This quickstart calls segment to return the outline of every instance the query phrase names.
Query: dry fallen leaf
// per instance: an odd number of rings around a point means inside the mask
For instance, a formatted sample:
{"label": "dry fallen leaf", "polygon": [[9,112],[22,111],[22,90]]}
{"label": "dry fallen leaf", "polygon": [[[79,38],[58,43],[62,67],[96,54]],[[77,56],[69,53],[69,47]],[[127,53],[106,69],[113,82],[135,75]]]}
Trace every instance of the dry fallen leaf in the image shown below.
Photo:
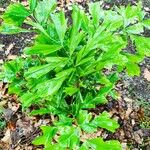
{"label": "dry fallen leaf", "polygon": [[122,146],[122,150],[127,150],[127,143],[123,143],[121,144]]}
{"label": "dry fallen leaf", "polygon": [[2,12],[6,10],[4,8],[0,8],[0,12]]}
{"label": "dry fallen leaf", "polygon": [[150,80],[150,71],[146,68],[144,71],[144,78],[148,80],[149,82]]}
{"label": "dry fallen leaf", "polygon": [[[102,136],[102,131],[104,130],[101,129],[99,130],[95,133],[84,133],[86,132],[82,133],[82,134],[80,138],[81,141],[84,142],[88,139],[90,139]],[[105,136],[105,135],[104,134],[104,136]],[[107,135],[106,134],[106,136],[107,136]]]}
{"label": "dry fallen leaf", "polygon": [[7,102],[6,100],[2,100],[1,102],[0,100],[0,108],[4,106]]}
{"label": "dry fallen leaf", "polygon": [[2,142],[6,143],[10,143],[11,142],[11,138],[10,129],[7,129],[5,135],[1,140]]}
{"label": "dry fallen leaf", "polygon": [[3,47],[5,46],[0,44],[0,51],[3,51]]}
{"label": "dry fallen leaf", "polygon": [[7,48],[7,51],[6,49],[5,53],[7,56],[10,52],[10,51],[14,46],[14,44],[12,42]]}
{"label": "dry fallen leaf", "polygon": [[134,134],[134,138],[135,140],[138,144],[142,144],[143,142],[143,140],[138,133],[135,132]]}

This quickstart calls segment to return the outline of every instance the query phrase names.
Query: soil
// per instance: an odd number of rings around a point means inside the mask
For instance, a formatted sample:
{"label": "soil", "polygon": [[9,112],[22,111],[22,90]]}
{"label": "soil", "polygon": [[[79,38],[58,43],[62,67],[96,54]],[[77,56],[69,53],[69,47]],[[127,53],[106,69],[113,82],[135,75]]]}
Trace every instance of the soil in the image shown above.
{"label": "soil", "polygon": [[[116,139],[120,141],[124,147],[124,149],[127,149],[127,145],[133,150],[150,150],[150,143],[149,139],[150,135],[150,115],[149,111],[150,103],[150,83],[144,76],[144,72],[147,68],[150,72],[150,58],[145,58],[143,62],[140,64],[141,70],[141,77],[129,77],[123,73],[121,75],[121,81],[117,85],[116,89],[121,95],[119,101],[110,100],[108,104],[99,106],[90,112],[98,114],[105,110],[111,113],[113,117],[117,119],[120,123],[120,127],[114,134],[101,130],[101,136],[105,139]],[[46,125],[50,123],[50,119],[47,119],[47,116],[37,117],[30,117],[23,113],[20,108],[16,102],[16,97],[7,94],[7,85],[2,85],[3,96],[1,101],[7,99],[7,107],[4,116],[0,119],[5,119],[7,123],[7,126],[11,126],[11,138],[13,141],[12,145],[8,145],[4,143],[0,142],[0,149],[13,149],[17,150],[30,149],[38,149],[31,145],[31,142],[36,136],[40,134],[39,125]],[[9,56],[17,56],[21,55],[24,48],[32,43],[32,39],[34,38],[34,33],[23,33],[16,35],[4,35],[0,34],[0,44],[4,46],[0,54],[0,60],[3,62],[8,60]],[[133,4],[138,0],[102,0],[104,9],[110,8],[114,5],[120,6],[121,5],[128,5],[129,3]],[[0,7],[6,8],[11,1],[6,0],[2,0],[0,3]],[[5,128],[4,130],[0,130],[0,140],[5,136],[8,129]],[[150,7],[150,0],[142,0],[144,7]],[[87,7],[87,2],[82,0],[78,0],[79,2],[83,7]],[[150,38],[150,31],[145,31],[144,35]],[[10,49],[8,54],[8,50],[10,45],[14,45]],[[144,127],[140,125],[145,122]],[[15,131],[13,128],[15,125]],[[40,146],[39,149],[43,149]],[[149,16],[150,14],[146,15]]]}
{"label": "soil", "polygon": [[4,44],[3,51],[0,51],[0,59],[3,59],[4,61],[8,59],[6,59],[7,57],[7,55],[5,53],[10,44],[13,44],[13,48],[10,50],[9,55],[21,55],[23,50],[31,41],[33,39],[34,33],[20,33],[22,34],[12,35],[4,35],[0,34],[0,42],[3,46]]}

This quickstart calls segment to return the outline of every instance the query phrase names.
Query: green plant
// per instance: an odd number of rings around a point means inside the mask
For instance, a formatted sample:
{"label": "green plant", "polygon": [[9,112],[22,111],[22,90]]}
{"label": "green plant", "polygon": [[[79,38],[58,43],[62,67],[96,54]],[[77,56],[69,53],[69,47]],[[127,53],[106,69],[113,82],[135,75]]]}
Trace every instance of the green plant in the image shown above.
{"label": "green plant", "polygon": [[[107,150],[111,149],[116,150],[122,149],[118,141],[109,141],[105,142],[100,138],[88,140],[82,144],[80,138],[83,132],[96,132],[99,127],[103,128],[111,132],[115,132],[119,125],[115,120],[111,119],[108,112],[103,112],[99,115],[94,117],[92,113],[89,113],[88,109],[97,107],[95,105],[107,103],[107,96],[116,96],[114,89],[115,85],[119,78],[118,73],[125,69],[132,76],[140,74],[140,69],[138,63],[142,61],[145,56],[150,56],[150,47],[149,38],[143,37],[141,33],[144,31],[144,27],[150,28],[150,20],[145,20],[145,14],[140,3],[136,6],[116,7],[112,10],[101,10],[99,3],[93,3],[89,4],[89,12],[85,13],[84,9],[80,9],[74,4],[72,14],[72,21],[68,23],[63,11],[57,12],[55,0],[45,0],[41,1],[33,0],[29,0],[30,8],[26,8],[19,3],[10,5],[2,16],[3,22],[0,29],[1,34],[11,34],[23,32],[37,32],[34,45],[24,49],[25,56],[16,59],[5,63],[1,77],[4,82],[9,82],[9,93],[17,95],[21,103],[24,110],[32,105],[39,109],[31,111],[31,115],[36,115],[51,114],[57,116],[56,120],[49,126],[42,126],[43,135],[35,139],[32,143],[39,145],[44,145],[46,150],[53,149],[79,149],[84,150],[88,149]],[[130,39],[137,49],[134,55],[124,50],[127,46]],[[21,28],[23,22],[32,26],[31,30]],[[109,69],[109,73],[105,74],[105,69]],[[116,71],[112,69],[115,65]]]}
{"label": "green plant", "polygon": [[6,122],[2,119],[0,117],[0,130],[4,128],[6,126]]}
{"label": "green plant", "polygon": [[6,125],[6,123],[2,116],[3,114],[3,109],[0,105],[0,130],[2,130]]}

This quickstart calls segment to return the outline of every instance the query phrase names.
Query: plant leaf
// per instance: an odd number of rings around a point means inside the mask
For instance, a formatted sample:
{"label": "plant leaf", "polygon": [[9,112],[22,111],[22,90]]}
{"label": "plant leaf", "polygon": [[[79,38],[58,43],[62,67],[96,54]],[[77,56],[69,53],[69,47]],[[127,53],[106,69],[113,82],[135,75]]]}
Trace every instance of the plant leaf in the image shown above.
{"label": "plant leaf", "polygon": [[93,124],[97,125],[96,126],[109,130],[107,131],[115,132],[115,131],[119,126],[119,124],[117,123],[118,122],[112,119],[110,119],[110,116],[108,112],[104,111],[101,115],[97,116],[93,121]]}
{"label": "plant leaf", "polygon": [[14,24],[9,24],[3,23],[0,27],[0,33],[3,34],[15,34],[23,32],[31,32],[25,29],[23,29],[17,26],[12,25]]}
{"label": "plant leaf", "polygon": [[57,56],[56,58],[55,56],[56,60],[52,62],[49,62],[49,64],[47,64],[39,66],[32,67],[26,72],[25,73],[25,78],[28,78],[26,79],[31,78],[39,78],[44,75],[46,74],[55,68],[58,67],[62,66],[63,67],[66,65],[67,61],[67,59],[57,59]]}
{"label": "plant leaf", "polygon": [[17,74],[20,70],[21,69],[23,68],[23,60],[19,58],[15,59],[17,60],[13,60],[5,63],[4,66],[3,71],[4,69],[4,81],[7,82],[12,82],[13,78],[14,80]]}
{"label": "plant leaf", "polygon": [[53,69],[58,65],[56,64],[47,64],[45,65],[32,67],[26,72],[25,73],[25,77],[26,79],[33,78],[39,78],[47,73]]}
{"label": "plant leaf", "polygon": [[142,21],[143,26],[149,29],[150,31],[150,19],[147,19]]}
{"label": "plant leaf", "polygon": [[37,5],[37,0],[27,0],[29,1],[30,9],[32,12],[34,11]]}
{"label": "plant leaf", "polygon": [[36,88],[37,88],[39,95],[43,97],[49,96],[55,94],[60,88],[65,79],[68,77],[73,70],[74,69],[67,69],[69,70],[65,70],[61,72],[60,71],[57,75],[56,73],[56,77],[48,81],[38,84]]}
{"label": "plant leaf", "polygon": [[43,115],[51,113],[49,112],[51,111],[47,108],[42,108],[38,110],[34,110],[29,114],[32,115]]}
{"label": "plant leaf", "polygon": [[81,110],[79,113],[78,118],[77,119],[78,123],[82,129],[83,130],[88,133],[92,133],[96,131],[97,131],[97,126],[94,124],[93,124],[91,120],[92,120],[92,114],[87,112],[86,110]]}
{"label": "plant leaf", "polygon": [[60,45],[50,45],[46,44],[48,45],[44,44],[35,44],[34,46],[25,48],[24,50],[25,54],[30,55],[36,54],[40,54],[47,55],[59,50],[62,48]]}
{"label": "plant leaf", "polygon": [[35,103],[38,98],[38,96],[37,95],[30,92],[26,92],[28,93],[24,93],[20,98],[20,100],[22,104],[23,108],[25,108],[29,107],[34,103]]}
{"label": "plant leaf", "polygon": [[65,129],[59,134],[61,134],[58,140],[59,145],[63,148],[63,147],[67,148],[68,146],[71,150],[72,149],[76,148],[79,144],[79,132],[76,128],[72,127],[65,127]]}
{"label": "plant leaf", "polygon": [[51,14],[51,17],[53,21],[58,35],[62,46],[63,43],[63,39],[64,41],[65,34],[67,27],[67,19],[66,21],[64,12],[60,11],[62,12],[60,12],[56,14]]}
{"label": "plant leaf", "polygon": [[6,11],[5,12],[2,16],[3,19],[5,23],[17,25],[15,26],[21,26],[23,22],[30,14],[26,8],[21,4],[19,3],[15,3],[17,4],[12,4],[8,6]]}
{"label": "plant leaf", "polygon": [[43,25],[44,24],[45,24],[51,12],[52,12],[56,5],[56,0],[42,0],[44,1],[39,1],[35,10],[35,16],[39,23]]}
{"label": "plant leaf", "polygon": [[139,76],[140,74],[140,68],[137,64],[130,62],[126,64],[126,69],[128,73],[128,75],[133,76]]}
{"label": "plant leaf", "polygon": [[52,139],[56,133],[57,132],[57,128],[56,127],[46,126],[42,126],[40,127],[43,133],[44,134],[40,136],[35,138],[32,142],[34,145],[44,145],[46,149],[47,148],[51,146]]}
{"label": "plant leaf", "polygon": [[134,41],[136,46],[136,49],[139,54],[144,56],[148,56],[149,58],[150,54],[150,41],[149,43],[150,39],[150,38],[146,37],[138,36],[131,36],[132,41]]}
{"label": "plant leaf", "polygon": [[79,89],[75,87],[66,87],[64,91],[65,92],[67,92],[65,93],[71,96],[77,92],[79,91]]}
{"label": "plant leaf", "polygon": [[25,21],[25,23],[32,26],[38,30],[40,32],[44,34],[42,35],[47,36],[44,38],[48,38],[48,39],[53,41],[53,39],[51,39],[51,38],[47,32],[43,27],[43,26],[38,23],[31,21]]}
{"label": "plant leaf", "polygon": [[102,138],[96,138],[88,140],[87,141],[87,142],[83,144],[83,146],[86,145],[84,146],[89,147],[93,149],[94,148],[96,150],[121,150],[122,148],[121,149],[121,144],[116,140],[112,140],[106,141],[104,142]]}
{"label": "plant leaf", "polygon": [[104,104],[108,102],[107,101],[106,97],[112,89],[113,87],[112,83],[111,85],[107,86],[104,87],[99,90],[97,96],[95,96],[95,98],[90,102],[92,102],[96,105],[100,104]]}
{"label": "plant leaf", "polygon": [[89,5],[89,9],[91,16],[92,14],[92,20],[93,18],[92,22],[93,20],[93,25],[97,28],[99,25],[100,19],[100,15],[99,15],[101,11],[100,10],[100,3],[98,2],[94,2],[96,3],[90,3]]}
{"label": "plant leaf", "polygon": [[82,21],[80,9],[76,6],[73,7],[72,19],[73,23],[71,31],[70,39],[69,44],[70,54],[71,56],[78,45],[81,40],[82,40],[83,36],[83,32],[79,32],[79,30],[81,26],[81,19]]}
{"label": "plant leaf", "polygon": [[139,34],[143,32],[144,32],[143,25],[140,23],[133,25],[126,28],[126,32],[130,34]]}
{"label": "plant leaf", "polygon": [[21,80],[14,79],[12,83],[10,83],[8,90],[9,95],[10,94],[14,94],[21,95],[22,94],[21,91],[22,93],[22,88],[20,87],[24,84],[24,80],[20,81]]}

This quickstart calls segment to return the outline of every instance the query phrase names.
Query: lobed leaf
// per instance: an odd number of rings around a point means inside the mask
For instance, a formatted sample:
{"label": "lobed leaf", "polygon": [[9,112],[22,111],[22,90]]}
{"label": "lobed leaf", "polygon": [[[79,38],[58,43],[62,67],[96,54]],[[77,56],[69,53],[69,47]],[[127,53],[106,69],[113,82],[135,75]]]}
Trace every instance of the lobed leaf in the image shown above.
{"label": "lobed leaf", "polygon": [[34,141],[31,142],[35,145],[44,145],[45,148],[47,148],[51,146],[51,144],[52,140],[55,135],[57,131],[57,128],[56,127],[46,126],[42,126],[40,127],[43,133],[44,134],[40,136],[35,138]]}
{"label": "lobed leaf", "polygon": [[26,18],[27,17],[30,15],[29,11],[21,4],[19,3],[15,3],[17,4],[12,4],[8,6],[6,11],[5,12],[2,16],[2,20],[3,19],[5,23],[17,25],[15,26],[21,26],[23,22]]}
{"label": "lobed leaf", "polygon": [[140,68],[137,64],[130,62],[131,63],[127,63],[126,68],[126,69],[128,73],[128,75],[133,76],[139,76],[140,74]]}
{"label": "lobed leaf", "polygon": [[60,138],[59,136],[58,142],[60,146],[60,147],[65,148],[69,147],[70,149],[74,149],[78,146],[76,145],[79,145],[79,132],[77,128],[71,127],[65,127],[65,130],[62,130],[61,134],[60,132]]}
{"label": "lobed leaf", "polygon": [[83,142],[82,148],[81,146],[80,150],[86,150],[90,148],[97,150],[121,150],[121,148],[122,150],[121,145],[118,141],[114,140],[106,141],[104,142],[102,138],[95,138],[93,139],[87,140],[84,144]]}
{"label": "lobed leaf", "polygon": [[119,129],[119,124],[117,123],[118,122],[112,119],[110,119],[110,116],[108,112],[103,112],[102,114],[97,117],[93,120],[93,124],[97,125],[96,126],[109,130],[107,131],[115,132],[118,127]]}

